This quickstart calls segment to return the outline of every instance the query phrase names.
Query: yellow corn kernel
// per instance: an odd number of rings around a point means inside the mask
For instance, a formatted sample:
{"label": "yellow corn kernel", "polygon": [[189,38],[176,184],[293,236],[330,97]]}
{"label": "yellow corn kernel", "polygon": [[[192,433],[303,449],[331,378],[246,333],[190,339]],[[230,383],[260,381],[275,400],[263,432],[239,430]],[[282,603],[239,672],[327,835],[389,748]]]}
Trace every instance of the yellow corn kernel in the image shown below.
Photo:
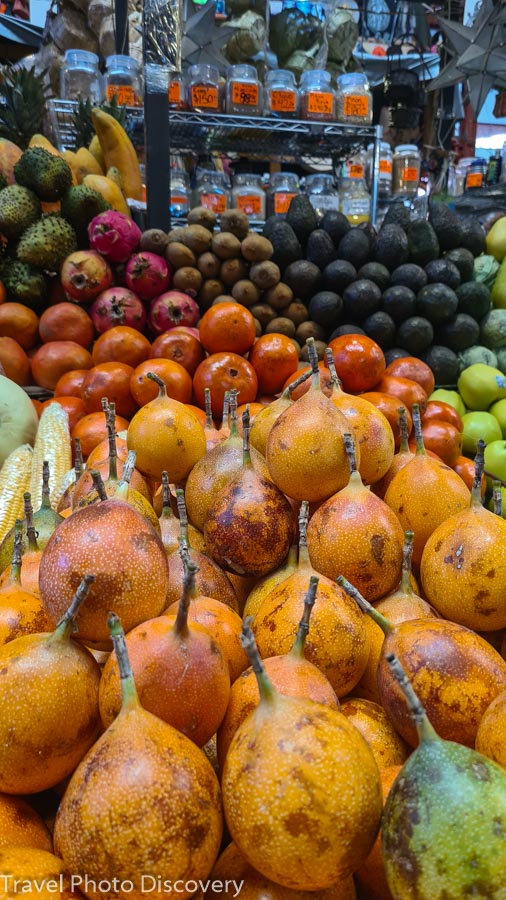
{"label": "yellow corn kernel", "polygon": [[10,453],[0,470],[0,542],[4,538],[17,519],[22,519],[24,515],[23,509],[24,499],[24,493],[28,488],[30,479],[33,453],[32,447],[28,444],[23,444]]}
{"label": "yellow corn kernel", "polygon": [[50,502],[53,509],[59,497],[59,487],[60,483],[72,465],[71,442],[67,412],[56,401],[44,409],[40,418],[34,446],[29,490],[31,494],[33,508],[35,512],[40,508],[42,497],[42,480],[43,462],[47,460],[49,467]]}

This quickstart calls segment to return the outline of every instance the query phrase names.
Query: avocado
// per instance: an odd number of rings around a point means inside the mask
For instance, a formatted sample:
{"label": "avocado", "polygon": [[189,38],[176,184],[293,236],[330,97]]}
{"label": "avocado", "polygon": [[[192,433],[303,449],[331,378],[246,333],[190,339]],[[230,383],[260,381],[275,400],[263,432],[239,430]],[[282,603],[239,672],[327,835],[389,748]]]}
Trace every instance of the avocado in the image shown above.
{"label": "avocado", "polygon": [[274,224],[269,233],[269,240],[273,246],[274,250],[271,260],[277,264],[282,272],[292,263],[303,258],[303,253],[301,245],[293,229],[285,221],[279,221]]}
{"label": "avocado", "polygon": [[455,292],[445,284],[437,283],[427,284],[416,296],[416,313],[426,318],[433,324],[439,324],[450,319],[455,315],[458,304],[458,298]]}
{"label": "avocado", "polygon": [[471,281],[460,285],[456,291],[458,299],[458,305],[457,312],[466,314],[472,316],[478,323],[490,310],[492,304],[490,290],[484,283],[480,282]]}
{"label": "avocado", "polygon": [[403,200],[396,200],[389,208],[383,220],[382,226],[393,224],[399,224],[405,231],[408,228],[411,220],[411,216],[409,208],[405,206]]}
{"label": "avocado", "polygon": [[410,262],[415,263],[423,267],[429,262],[438,258],[440,253],[440,248],[436,233],[430,224],[424,219],[414,219],[408,230],[409,254]]}
{"label": "avocado", "polygon": [[298,260],[290,264],[285,270],[283,276],[283,282],[289,286],[292,290],[295,298],[302,300],[304,302],[308,300],[319,291],[321,285],[322,277],[320,270],[315,264],[307,260]]}
{"label": "avocado", "polygon": [[480,327],[476,320],[470,316],[464,313],[457,313],[453,318],[443,323],[436,329],[436,339],[438,343],[451,349],[456,353],[463,351],[478,342],[480,333]]}
{"label": "avocado", "polygon": [[429,221],[436,234],[441,250],[449,250],[461,246],[462,229],[461,224],[457,215],[449,206],[442,202],[430,203],[429,212]]}
{"label": "avocado", "polygon": [[318,228],[318,218],[315,210],[306,194],[297,194],[291,201],[286,217],[286,221],[293,229],[299,241],[304,245],[308,239],[311,232]]}
{"label": "avocado", "polygon": [[382,226],[375,242],[373,253],[375,261],[380,263],[386,267],[389,271],[393,271],[399,265],[407,262],[409,254],[408,243],[408,239],[406,233],[401,226],[394,224],[386,225]]}
{"label": "avocado", "polygon": [[385,266],[380,263],[374,262],[369,262],[362,266],[357,274],[359,278],[365,278],[374,282],[379,286],[381,290],[385,290],[388,286],[390,282],[390,272]]}
{"label": "avocado", "polygon": [[459,247],[445,253],[444,258],[451,261],[457,268],[459,270],[461,284],[472,280],[474,271],[474,258],[472,253],[467,248]]}
{"label": "avocado", "polygon": [[357,271],[350,261],[337,259],[330,263],[323,272],[323,286],[325,290],[329,290],[341,294],[344,289],[357,278]]}
{"label": "avocado", "polygon": [[415,294],[427,284],[427,275],[422,267],[414,263],[407,263],[397,267],[391,274],[390,279],[392,285],[403,285],[410,288]]}
{"label": "avocado", "polygon": [[378,232],[375,228],[370,222],[366,221],[366,222],[361,223],[356,227],[360,230],[367,236],[371,250],[372,250],[376,240]]}
{"label": "avocado", "polygon": [[344,307],[343,300],[338,294],[328,291],[321,291],[313,296],[310,301],[308,306],[309,318],[322,326],[326,329],[330,329],[336,325],[340,318]]}
{"label": "avocado", "polygon": [[445,258],[433,260],[425,266],[428,283],[442,283],[447,285],[454,290],[459,286],[461,282],[460,273],[456,265],[450,260]]}
{"label": "avocado", "polygon": [[434,375],[436,387],[445,387],[452,388],[457,384],[460,368],[458,357],[451,349],[440,345],[432,345],[421,356],[422,360],[431,368]]}
{"label": "avocado", "polygon": [[385,360],[387,366],[392,362],[397,359],[406,358],[412,355],[406,350],[398,347],[394,347],[389,349],[384,352]]}
{"label": "avocado", "polygon": [[366,318],[362,324],[366,335],[373,340],[384,350],[386,350],[391,347],[394,341],[396,329],[393,319],[385,312],[378,310]]}
{"label": "avocado", "polygon": [[370,315],[378,310],[381,302],[381,292],[378,286],[373,282],[367,279],[359,279],[346,287],[343,293],[344,309],[343,311],[346,318],[353,321],[361,322]]}
{"label": "avocado", "polygon": [[463,217],[459,217],[461,236],[459,246],[469,250],[475,258],[482,253],[486,253],[486,232],[484,227],[477,219],[472,216],[467,216]]}
{"label": "avocado", "polygon": [[280,223],[285,221],[285,214],[273,214],[267,218],[264,224],[262,231],[262,235],[269,238],[272,231],[276,225]]}
{"label": "avocado", "polygon": [[365,331],[359,326],[354,324],[344,324],[337,327],[331,334],[329,338],[329,341],[341,336],[349,334],[358,334],[365,335]]}
{"label": "avocado", "polygon": [[351,226],[348,220],[343,213],[334,210],[330,210],[325,213],[320,227],[328,233],[332,240],[336,248],[337,248],[342,237],[350,230]]}
{"label": "avocado", "polygon": [[329,263],[333,261],[336,257],[336,249],[330,236],[324,229],[317,229],[309,235],[306,247],[306,258],[317,265],[322,272]]}
{"label": "avocado", "polygon": [[350,261],[357,270],[368,261],[370,253],[370,248],[369,239],[365,233],[356,227],[353,227],[343,236],[338,246],[338,258]]}
{"label": "avocado", "polygon": [[381,309],[389,315],[396,323],[400,323],[410,316],[414,315],[416,306],[416,294],[409,288],[403,285],[392,285],[383,292],[381,300]]}
{"label": "avocado", "polygon": [[419,316],[412,316],[400,324],[395,335],[396,343],[405,347],[412,355],[417,356],[430,346],[434,338],[434,330],[432,324],[426,318]]}

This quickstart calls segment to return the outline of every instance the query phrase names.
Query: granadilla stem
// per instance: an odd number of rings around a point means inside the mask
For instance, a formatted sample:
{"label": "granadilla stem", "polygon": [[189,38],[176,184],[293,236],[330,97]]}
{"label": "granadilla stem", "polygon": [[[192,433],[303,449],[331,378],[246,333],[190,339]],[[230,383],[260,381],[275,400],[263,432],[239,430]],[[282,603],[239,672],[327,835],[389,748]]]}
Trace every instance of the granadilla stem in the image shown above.
{"label": "granadilla stem", "polygon": [[308,564],[310,562],[307,541],[307,527],[309,519],[309,501],[302,501],[300,506],[298,519],[299,537],[299,545],[298,543],[299,557],[298,562],[299,566]]}
{"label": "granadilla stem", "polygon": [[192,594],[195,588],[195,581],[199,568],[191,559],[187,558],[184,562],[184,570],[182,594],[179,602],[178,609],[173,631],[181,637],[186,637],[188,633],[188,610]]}
{"label": "granadilla stem", "polygon": [[250,408],[248,403],[242,415],[243,437],[243,464],[251,464],[250,445]]}
{"label": "granadilla stem", "polygon": [[38,551],[39,549],[37,542],[37,537],[38,535],[35,529],[33,521],[33,509],[31,501],[31,494],[28,492],[24,492],[24,514],[28,545],[28,551]]}
{"label": "granadilla stem", "polygon": [[74,440],[74,446],[75,450],[74,455],[74,469],[76,478],[76,482],[81,475],[84,469],[82,450],[81,442],[79,438],[76,437]]}
{"label": "granadilla stem", "polygon": [[413,593],[411,585],[412,558],[413,552],[414,532],[410,531],[405,531],[404,536],[404,541],[402,559],[402,571],[401,576],[400,589],[403,593],[411,595]]}
{"label": "granadilla stem", "polygon": [[15,525],[15,531],[12,556],[10,579],[9,580],[10,584],[15,584],[19,585],[21,581],[22,550],[23,540],[23,524],[22,520],[16,520]]}
{"label": "granadilla stem", "polygon": [[127,457],[124,464],[121,478],[120,483],[125,483],[129,486],[135,468],[136,456],[136,452],[132,450],[128,452]]}
{"label": "granadilla stem", "polygon": [[412,418],[415,432],[416,442],[416,455],[426,455],[422,434],[420,413],[418,404],[414,403],[412,406]]}
{"label": "granadilla stem", "polygon": [[393,629],[392,624],[364,598],[356,588],[342,576],[338,576],[336,580],[338,585],[342,588],[349,597],[354,600],[363,612],[367,614],[381,627],[385,634],[389,634]]}
{"label": "granadilla stem", "polygon": [[309,585],[304,601],[304,609],[302,617],[299,623],[295,640],[290,652],[295,656],[300,658],[304,658],[304,651],[307,635],[309,631],[309,622],[311,614],[316,598],[317,590],[319,582],[319,578],[315,576],[310,576]]}
{"label": "granadilla stem", "polygon": [[269,678],[259,654],[251,627],[252,616],[247,616],[243,622],[240,640],[241,644],[247,655],[256,678],[260,695],[260,703],[270,703],[274,702],[277,696],[277,692]]}
{"label": "granadilla stem", "polygon": [[344,437],[344,441],[346,454],[348,460],[350,471],[350,475],[357,471],[356,457],[353,437],[350,433],[345,433],[343,437]]}
{"label": "granadilla stem", "polygon": [[502,517],[502,491],[500,482],[494,479],[493,484],[493,508],[494,513],[500,517]]}
{"label": "granadilla stem", "polygon": [[407,413],[405,407],[399,407],[397,411],[398,415],[398,424],[400,435],[400,442],[399,451],[404,453],[409,451],[409,435]]}
{"label": "granadilla stem", "polygon": [[307,370],[300,375],[295,381],[288,385],[288,386],[281,396],[290,396],[300,384],[304,383],[307,380],[312,377],[312,370]]}
{"label": "granadilla stem", "polygon": [[50,494],[49,481],[50,475],[49,462],[46,460],[43,461],[42,476],[41,509],[51,509],[50,498]]}
{"label": "granadilla stem", "polygon": [[112,612],[108,616],[107,622],[117,660],[120,677],[122,694],[122,709],[127,709],[137,706],[139,702],[127,649],[124,632],[120,620],[116,614]]}
{"label": "granadilla stem", "polygon": [[168,474],[165,469],[162,473],[162,511],[161,516],[164,518],[173,518],[174,515],[172,510],[171,501],[170,487]]}
{"label": "granadilla stem", "polygon": [[117,462],[117,450],[115,424],[116,416],[115,409],[115,405],[112,401],[105,412],[106,422],[106,426],[108,434],[109,458],[109,466],[108,481],[118,481]]}
{"label": "granadilla stem", "polygon": [[327,347],[325,351],[325,359],[328,369],[330,373],[332,383],[334,387],[342,389],[342,385],[340,380],[338,377],[332,352],[332,350]]}
{"label": "granadilla stem", "polygon": [[237,406],[237,398],[238,392],[236,389],[232,389],[229,393],[230,428],[230,436],[236,437],[239,433],[238,427]]}
{"label": "granadilla stem", "polygon": [[473,505],[482,505],[481,494],[481,488],[484,465],[484,450],[486,445],[484,440],[480,439],[477,442],[474,464],[475,472],[471,492]]}
{"label": "granadilla stem", "polygon": [[225,391],[224,396],[223,403],[222,418],[221,427],[228,427],[228,423],[230,406],[231,392],[229,391]]}
{"label": "granadilla stem", "polygon": [[387,653],[385,657],[393,676],[398,683],[405,698],[410,713],[414,721],[420,742],[427,740],[439,740],[438,736],[428,719],[425,711],[408,678],[401,664],[393,653]]}
{"label": "granadilla stem", "polygon": [[306,344],[308,351],[308,357],[309,363],[312,369],[312,375],[318,374],[319,377],[318,357],[314,338],[310,337],[306,339]]}
{"label": "granadilla stem", "polygon": [[101,501],[104,501],[108,499],[103,480],[101,475],[99,471],[95,470],[90,470],[90,475],[92,479],[94,487],[97,492],[98,496]]}
{"label": "granadilla stem", "polygon": [[52,636],[55,640],[67,639],[71,633],[76,633],[78,629],[76,621],[77,615],[83,603],[88,595],[90,587],[96,580],[96,576],[92,574],[86,574],[83,577],[77,589],[73,599],[70,605],[57,624],[56,628]]}
{"label": "granadilla stem", "polygon": [[205,399],[206,428],[212,429],[214,428],[214,424],[212,416],[211,391],[207,386],[204,391]]}
{"label": "granadilla stem", "polygon": [[167,395],[166,386],[162,379],[155,373],[150,372],[146,373],[146,378],[149,378],[156,383],[159,388],[159,392],[158,397],[166,397]]}
{"label": "granadilla stem", "polygon": [[180,524],[179,548],[187,555],[189,551],[188,522],[187,510],[185,501],[184,490],[177,487],[176,492],[177,506]]}

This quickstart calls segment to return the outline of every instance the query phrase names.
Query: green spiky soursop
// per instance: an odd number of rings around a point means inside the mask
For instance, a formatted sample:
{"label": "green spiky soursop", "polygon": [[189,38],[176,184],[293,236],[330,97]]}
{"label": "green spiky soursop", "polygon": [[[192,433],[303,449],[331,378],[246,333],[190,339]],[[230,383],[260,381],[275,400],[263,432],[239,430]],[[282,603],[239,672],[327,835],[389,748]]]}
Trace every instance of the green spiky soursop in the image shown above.
{"label": "green spiky soursop", "polygon": [[4,173],[0,172],[0,191],[4,189],[7,185],[8,183],[6,177],[2,174]]}
{"label": "green spiky soursop", "polygon": [[32,224],[41,217],[41,206],[38,198],[33,191],[20,185],[14,184],[6,187],[0,191],[0,232],[10,239],[16,239]]}
{"label": "green spiky soursop", "polygon": [[75,231],[65,219],[57,215],[48,215],[43,217],[28,228],[22,235],[17,248],[17,255],[19,260],[34,266],[51,271],[58,271],[65,258],[77,249],[77,240]]}
{"label": "green spiky soursop", "polygon": [[48,281],[41,270],[18,260],[10,259],[5,259],[0,262],[0,277],[4,283],[9,300],[21,303],[33,310],[38,314],[43,311],[48,294]]}
{"label": "green spiky soursop", "polygon": [[62,157],[56,156],[45,149],[40,147],[27,148],[14,167],[14,177],[17,183],[33,190],[39,199],[43,201],[53,202],[61,199],[72,184],[72,173],[68,164]]}
{"label": "green spiky soursop", "polygon": [[82,184],[72,186],[63,197],[61,203],[61,214],[75,229],[79,245],[85,247],[89,246],[87,230],[88,224],[99,214],[112,208],[101,194],[93,189]]}

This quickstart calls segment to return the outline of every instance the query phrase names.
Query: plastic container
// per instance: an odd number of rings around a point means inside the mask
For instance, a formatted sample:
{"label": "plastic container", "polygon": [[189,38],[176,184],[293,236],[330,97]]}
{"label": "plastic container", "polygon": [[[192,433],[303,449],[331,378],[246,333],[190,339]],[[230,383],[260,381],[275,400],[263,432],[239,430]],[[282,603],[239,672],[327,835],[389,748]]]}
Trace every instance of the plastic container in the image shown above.
{"label": "plastic container", "polygon": [[268,215],[285,215],[288,211],[291,201],[299,192],[300,186],[297,174],[286,172],[280,172],[271,174],[267,197]]}
{"label": "plastic container", "polygon": [[114,97],[118,105],[135,107],[142,105],[143,92],[141,70],[139,63],[131,57],[126,55],[111,55],[106,58],[106,69],[104,78],[106,99],[110,102]]}
{"label": "plastic container", "polygon": [[229,177],[224,173],[211,170],[202,170],[197,173],[196,182],[196,186],[193,192],[192,201],[193,206],[203,206],[212,210],[219,215],[231,206],[231,198]]}
{"label": "plastic container", "polygon": [[339,210],[339,193],[334,184],[333,176],[328,174],[318,173],[306,177],[305,189],[309,199],[318,214],[322,216],[329,210]]}
{"label": "plastic container", "polygon": [[365,125],[372,123],[372,96],[366,75],[359,73],[347,73],[337,77],[337,91],[336,95],[337,107],[337,121],[344,124]]}
{"label": "plastic container", "polygon": [[393,156],[392,191],[394,196],[415,196],[418,189],[420,177],[421,157],[417,146],[412,144],[406,144],[396,146]]}
{"label": "plastic container", "polygon": [[264,221],[266,216],[266,197],[264,189],[262,176],[257,174],[241,173],[233,177],[232,197],[233,207],[239,209],[246,214],[251,222],[260,221]]}
{"label": "plastic container", "polygon": [[96,54],[83,50],[71,49],[66,51],[60,75],[61,99],[68,100],[89,99],[94,103],[99,103],[103,99],[102,80],[98,67],[99,58]]}
{"label": "plastic container", "polygon": [[202,64],[198,64],[190,67],[188,74],[187,99],[189,109],[196,112],[219,112],[221,108],[220,83],[219,71],[215,66]]}
{"label": "plastic container", "polygon": [[298,114],[298,95],[295,77],[293,73],[289,70],[278,70],[268,71],[265,81],[265,114],[280,118],[296,118]]}
{"label": "plastic container", "polygon": [[168,102],[170,110],[182,110],[186,108],[185,85],[184,75],[180,72],[173,71],[169,73],[168,88]]}
{"label": "plastic container", "polygon": [[462,158],[455,164],[455,196],[463,195],[466,176],[468,170],[471,164],[474,160],[474,157],[465,157],[467,158]]}
{"label": "plastic container", "polygon": [[303,73],[300,80],[299,101],[300,117],[305,120],[326,121],[336,121],[336,97],[331,85],[331,77],[329,73],[323,70],[314,69]]}
{"label": "plastic container", "polygon": [[226,100],[226,113],[246,116],[253,115],[261,115],[262,109],[262,87],[258,79],[257,72],[254,66],[243,64],[230,66],[227,71]]}
{"label": "plastic container", "polygon": [[190,190],[190,181],[188,173],[185,170],[171,170],[170,183],[170,212],[171,218],[183,218],[187,216],[189,208]]}
{"label": "plastic container", "polygon": [[[378,196],[382,198],[386,198],[391,196],[392,192],[393,155],[390,145],[386,142],[380,142],[379,153],[378,192]],[[373,173],[372,169],[373,161],[373,153],[374,145],[370,144],[367,148],[366,183],[370,191],[373,179]]]}

